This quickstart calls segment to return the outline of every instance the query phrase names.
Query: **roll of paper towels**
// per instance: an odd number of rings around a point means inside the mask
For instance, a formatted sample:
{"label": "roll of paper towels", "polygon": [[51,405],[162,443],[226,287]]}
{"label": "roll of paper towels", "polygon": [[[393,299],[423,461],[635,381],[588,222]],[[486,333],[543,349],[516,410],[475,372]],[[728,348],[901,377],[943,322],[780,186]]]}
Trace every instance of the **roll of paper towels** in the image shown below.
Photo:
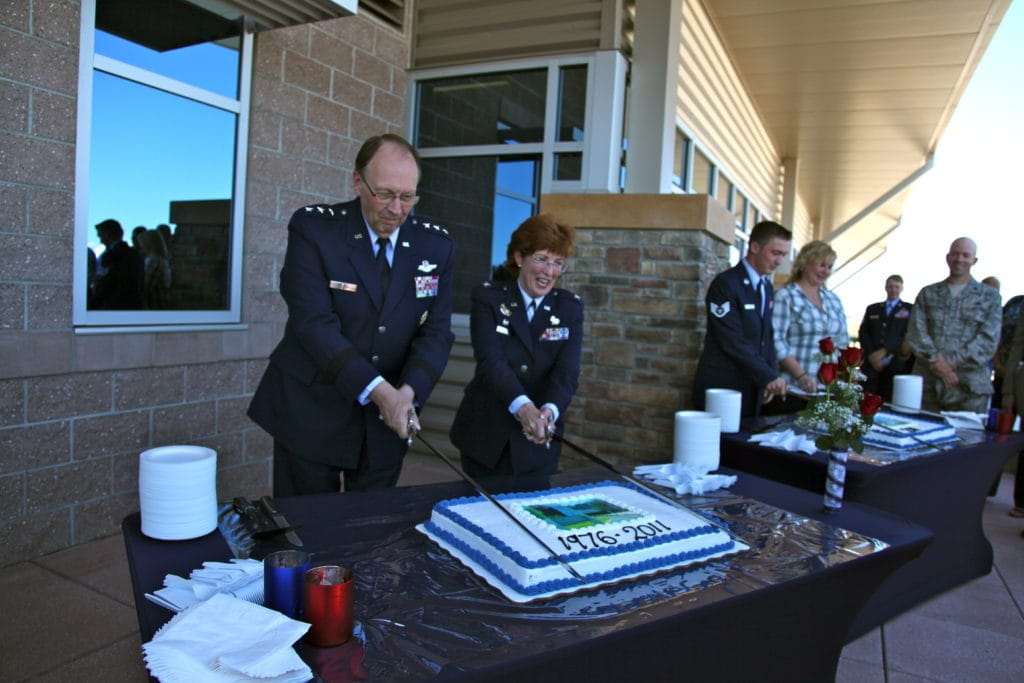
{"label": "roll of paper towels", "polygon": [[708,388],[705,393],[705,411],[717,415],[721,421],[721,433],[734,433],[739,432],[742,401],[742,393],[735,390],[719,388]]}
{"label": "roll of paper towels", "polygon": [[706,472],[717,470],[719,465],[720,453],[721,418],[711,412],[683,410],[675,413],[674,462]]}
{"label": "roll of paper towels", "polygon": [[918,411],[921,407],[923,384],[923,378],[918,375],[897,375],[893,377],[893,395],[892,404],[897,409],[901,408],[912,411]]}

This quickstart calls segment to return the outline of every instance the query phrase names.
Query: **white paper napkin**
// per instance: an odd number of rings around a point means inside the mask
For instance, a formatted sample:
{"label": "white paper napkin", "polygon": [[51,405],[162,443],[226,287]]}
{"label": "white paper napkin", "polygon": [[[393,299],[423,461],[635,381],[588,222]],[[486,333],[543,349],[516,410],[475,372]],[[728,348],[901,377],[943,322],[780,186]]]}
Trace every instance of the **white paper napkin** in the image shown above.
{"label": "white paper napkin", "polygon": [[679,463],[670,463],[662,465],[647,465],[637,466],[634,470],[634,475],[646,478],[657,484],[672,488],[679,494],[694,494],[699,495],[722,488],[726,488],[735,483],[737,477],[733,475],[712,474],[703,469],[690,466]]}
{"label": "white paper napkin", "polygon": [[263,603],[263,562],[255,559],[233,559],[228,562],[204,562],[202,567],[191,572],[188,579],[172,574],[165,575],[164,588],[145,595],[147,599],[177,613],[194,604],[208,599],[216,593],[221,593],[259,604]]}
{"label": "white paper napkin", "polygon": [[818,450],[814,443],[814,439],[802,434],[799,434],[790,429],[782,431],[772,431],[753,435],[748,441],[759,443],[764,446],[790,451],[801,451],[812,455]]}
{"label": "white paper napkin", "polygon": [[217,683],[257,680],[267,683],[296,683],[311,680],[312,672],[293,649],[291,645],[304,635],[311,625],[288,618],[273,610],[222,594],[215,594],[206,601],[198,603],[176,615],[155,634],[152,640],[142,646],[146,665],[150,672],[163,683],[194,683],[201,680]]}

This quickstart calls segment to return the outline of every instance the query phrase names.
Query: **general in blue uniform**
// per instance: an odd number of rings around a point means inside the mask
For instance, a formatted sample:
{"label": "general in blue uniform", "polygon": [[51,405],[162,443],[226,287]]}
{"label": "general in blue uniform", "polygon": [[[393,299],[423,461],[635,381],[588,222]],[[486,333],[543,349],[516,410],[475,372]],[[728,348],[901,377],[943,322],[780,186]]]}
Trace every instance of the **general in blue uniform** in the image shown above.
{"label": "general in blue uniform", "polygon": [[772,323],[773,289],[769,277],[789,252],[791,232],[776,223],[763,220],[752,229],[747,255],[740,263],[714,277],[706,295],[707,331],[694,382],[693,403],[699,411],[705,408],[705,391],[709,388],[734,389],[742,393],[742,416],[755,415],[760,400],[785,394],[785,382],[781,379],[777,368]]}
{"label": "general in blue uniform", "polygon": [[[463,469],[472,476],[531,473],[548,474],[556,472],[561,443],[546,437],[548,425],[559,435],[564,432],[564,416],[577,389],[580,371],[584,306],[578,295],[552,286],[565,267],[565,257],[572,252],[573,229],[544,214],[527,219],[513,234],[505,273],[519,276],[478,284],[472,292],[471,335],[476,367],[451,428],[451,440],[460,450]],[[532,302],[535,310],[530,321],[529,307]]]}
{"label": "general in blue uniform", "polygon": [[[306,206],[292,216],[280,288],[290,313],[283,338],[271,355],[270,363],[250,404],[248,415],[275,438],[274,495],[292,495],[340,490],[339,473],[345,472],[345,490],[392,486],[398,478],[409,432],[419,428],[417,419],[409,430],[407,410],[424,404],[444,370],[454,338],[450,328],[454,248],[447,231],[432,222],[409,215],[419,171],[407,143],[397,136],[380,136],[368,163],[357,158],[355,187],[361,198],[343,204]],[[388,240],[377,245],[377,236]]]}

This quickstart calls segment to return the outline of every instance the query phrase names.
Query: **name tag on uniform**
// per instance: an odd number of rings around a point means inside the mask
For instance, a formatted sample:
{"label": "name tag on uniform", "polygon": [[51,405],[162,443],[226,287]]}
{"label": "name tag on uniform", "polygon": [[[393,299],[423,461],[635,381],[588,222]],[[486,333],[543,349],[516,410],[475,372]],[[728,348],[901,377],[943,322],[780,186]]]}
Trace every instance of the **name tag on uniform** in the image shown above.
{"label": "name tag on uniform", "polygon": [[331,280],[329,282],[329,287],[332,289],[337,289],[343,291],[352,292],[356,292],[358,288],[356,284]]}
{"label": "name tag on uniform", "polygon": [[569,328],[565,327],[548,327],[540,337],[541,341],[554,341],[567,340],[569,337]]}
{"label": "name tag on uniform", "polygon": [[755,308],[755,304],[749,303],[748,304],[744,304],[744,309],[747,310],[754,310]]}
{"label": "name tag on uniform", "polygon": [[439,276],[435,275],[429,276],[417,276],[414,278],[415,282],[416,296],[418,298],[432,297],[437,296],[439,284]]}
{"label": "name tag on uniform", "polygon": [[509,331],[507,327],[501,325],[497,325],[499,326],[496,326],[496,332],[499,334],[505,335],[509,335]]}

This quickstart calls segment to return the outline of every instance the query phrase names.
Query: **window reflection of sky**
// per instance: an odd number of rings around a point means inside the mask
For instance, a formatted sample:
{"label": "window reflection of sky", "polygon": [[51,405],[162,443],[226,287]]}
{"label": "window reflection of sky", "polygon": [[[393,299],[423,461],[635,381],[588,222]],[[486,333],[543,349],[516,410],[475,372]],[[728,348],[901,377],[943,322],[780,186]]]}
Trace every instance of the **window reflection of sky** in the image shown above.
{"label": "window reflection of sky", "polygon": [[238,96],[239,51],[211,43],[204,43],[161,53],[103,31],[95,30],[95,52],[167,77],[234,99]]}
{"label": "window reflection of sky", "polygon": [[[160,223],[169,223],[170,201],[232,198],[233,191],[234,151],[237,118],[235,114],[96,70],[94,74],[90,165],[89,226],[108,218],[116,218],[124,228],[127,241],[134,226],[141,225],[151,229]],[[218,45],[204,44],[160,53],[97,30],[96,53],[232,98],[238,97],[238,52]],[[97,254],[103,251],[94,230],[90,226],[88,244]]]}
{"label": "window reflection of sky", "polygon": [[505,261],[508,243],[512,233],[522,221],[533,214],[533,206],[536,201],[536,185],[535,170],[538,162],[531,160],[499,160],[496,183],[496,192],[494,208],[492,246],[492,265],[497,266]]}

